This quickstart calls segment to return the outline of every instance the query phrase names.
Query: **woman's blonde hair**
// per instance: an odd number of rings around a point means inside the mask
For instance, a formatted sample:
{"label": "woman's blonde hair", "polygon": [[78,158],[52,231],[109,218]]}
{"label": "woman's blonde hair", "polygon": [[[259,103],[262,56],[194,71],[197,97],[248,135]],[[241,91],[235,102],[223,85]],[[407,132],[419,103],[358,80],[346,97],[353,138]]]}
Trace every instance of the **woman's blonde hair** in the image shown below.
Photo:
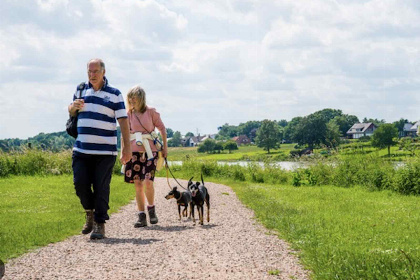
{"label": "woman's blonde hair", "polygon": [[[138,112],[143,113],[146,111],[146,94],[144,90],[144,89],[137,85],[136,85],[129,90],[127,94],[127,100],[129,111],[132,112],[133,110]],[[134,99],[138,100],[136,106],[133,106],[133,104],[131,104],[130,99]]]}

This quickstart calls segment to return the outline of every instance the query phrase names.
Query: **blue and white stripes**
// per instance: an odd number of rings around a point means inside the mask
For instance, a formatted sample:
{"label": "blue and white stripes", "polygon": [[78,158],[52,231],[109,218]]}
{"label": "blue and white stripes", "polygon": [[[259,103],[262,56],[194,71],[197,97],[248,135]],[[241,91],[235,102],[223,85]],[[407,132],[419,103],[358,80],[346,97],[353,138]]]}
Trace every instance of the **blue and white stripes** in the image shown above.
{"label": "blue and white stripes", "polygon": [[[107,79],[105,78],[104,86],[99,91],[95,91],[90,84],[86,84],[81,96],[84,100],[84,108],[79,111],[78,120],[78,135],[73,150],[81,153],[103,155],[117,155],[117,140],[116,119],[128,117],[127,116],[123,97],[119,90],[109,85]],[[79,94],[76,90],[73,100],[76,99]]]}

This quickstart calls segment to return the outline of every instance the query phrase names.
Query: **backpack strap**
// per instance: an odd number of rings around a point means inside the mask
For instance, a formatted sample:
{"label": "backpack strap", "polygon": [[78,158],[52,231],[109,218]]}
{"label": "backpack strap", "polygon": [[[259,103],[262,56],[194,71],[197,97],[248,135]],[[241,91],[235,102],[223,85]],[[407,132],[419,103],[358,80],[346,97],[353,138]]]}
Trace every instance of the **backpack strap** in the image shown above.
{"label": "backpack strap", "polygon": [[77,88],[79,93],[79,94],[78,98],[80,99],[82,94],[83,89],[84,91],[85,86],[85,82],[83,82],[79,84]]}

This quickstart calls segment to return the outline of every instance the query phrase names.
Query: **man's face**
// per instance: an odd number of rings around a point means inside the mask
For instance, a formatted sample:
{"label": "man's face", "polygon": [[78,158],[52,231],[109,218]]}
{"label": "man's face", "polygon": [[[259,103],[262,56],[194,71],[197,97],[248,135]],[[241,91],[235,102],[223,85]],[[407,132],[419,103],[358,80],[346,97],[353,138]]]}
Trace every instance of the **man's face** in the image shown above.
{"label": "man's face", "polygon": [[93,86],[94,88],[98,89],[102,86],[103,80],[105,74],[105,70],[101,68],[101,67],[99,62],[90,62],[88,66],[88,75],[89,81]]}

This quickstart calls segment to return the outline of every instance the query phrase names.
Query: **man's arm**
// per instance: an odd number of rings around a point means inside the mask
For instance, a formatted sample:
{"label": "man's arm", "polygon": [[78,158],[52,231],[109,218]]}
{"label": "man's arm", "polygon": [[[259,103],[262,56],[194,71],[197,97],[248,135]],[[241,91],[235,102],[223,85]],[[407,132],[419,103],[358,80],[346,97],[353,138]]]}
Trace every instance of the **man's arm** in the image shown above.
{"label": "man's arm", "polygon": [[130,141],[128,118],[119,118],[118,120],[121,130],[122,139],[121,144],[122,149],[121,154],[120,160],[122,164],[124,164],[131,160],[132,155]]}

